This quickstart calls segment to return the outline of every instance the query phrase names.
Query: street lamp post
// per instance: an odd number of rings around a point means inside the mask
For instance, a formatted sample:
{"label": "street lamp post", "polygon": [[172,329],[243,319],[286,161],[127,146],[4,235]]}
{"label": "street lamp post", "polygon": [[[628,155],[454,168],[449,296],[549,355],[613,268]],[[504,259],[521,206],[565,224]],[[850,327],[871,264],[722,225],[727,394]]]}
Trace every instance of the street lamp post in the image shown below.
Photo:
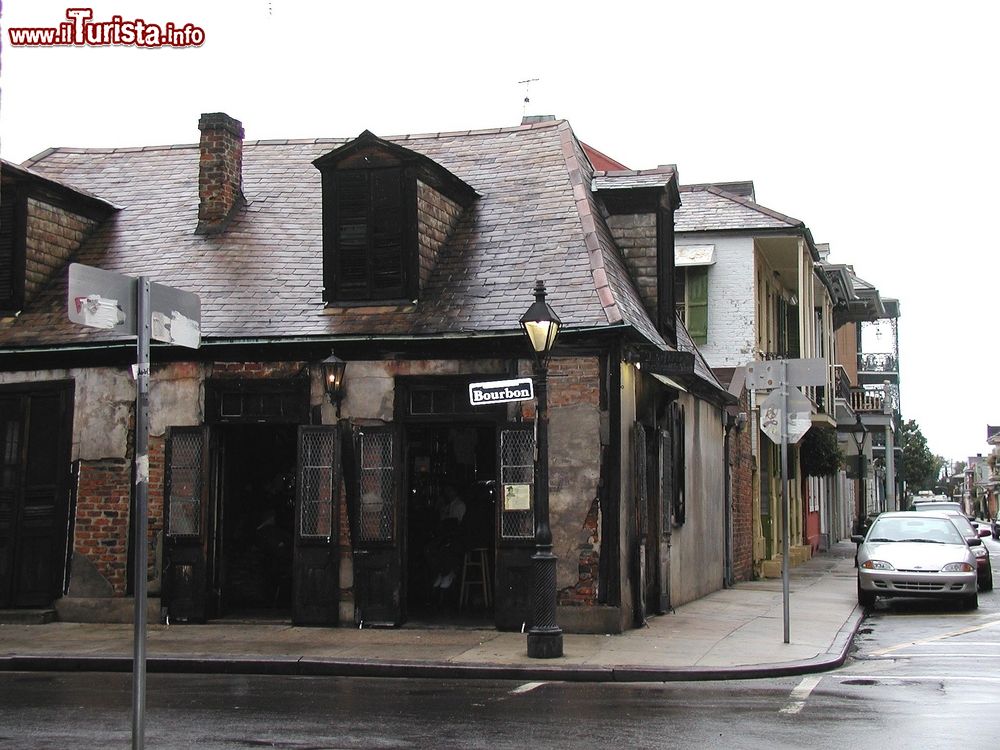
{"label": "street lamp post", "polygon": [[852,435],[856,444],[858,457],[858,469],[859,491],[857,501],[857,514],[855,526],[855,534],[864,534],[864,520],[866,504],[866,498],[865,494],[866,484],[865,479],[867,471],[864,449],[868,430],[863,423],[859,413],[856,419],[856,424]]}
{"label": "street lamp post", "polygon": [[537,401],[536,415],[537,425],[534,510],[535,552],[533,557],[532,625],[527,634],[527,650],[529,658],[554,658],[563,656],[563,633],[556,623],[556,557],[553,553],[552,537],[549,519],[548,411],[547,400],[547,361],[562,322],[545,301],[546,294],[544,281],[538,280],[535,289],[535,301],[519,321],[531,344],[535,358],[535,372],[537,379],[535,390]]}

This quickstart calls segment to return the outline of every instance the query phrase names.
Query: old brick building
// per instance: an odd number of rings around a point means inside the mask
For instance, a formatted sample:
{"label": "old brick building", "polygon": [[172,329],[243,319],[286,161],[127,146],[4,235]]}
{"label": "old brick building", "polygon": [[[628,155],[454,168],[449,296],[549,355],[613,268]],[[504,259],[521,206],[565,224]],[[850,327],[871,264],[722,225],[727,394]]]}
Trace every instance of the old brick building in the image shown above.
{"label": "old brick building", "polygon": [[[673,168],[597,171],[567,122],[552,120],[493,130],[381,138],[367,131],[354,139],[244,142],[242,124],[219,112],[200,118],[200,144],[126,149],[52,149],[20,166],[2,163],[4,317],[0,323],[0,409],[5,473],[0,491],[0,607],[56,607],[62,617],[118,617],[137,573],[129,567],[129,523],[133,516],[134,336],[71,324],[67,318],[69,261],[153,280],[195,293],[201,299],[201,348],[153,345],[151,380],[148,531],[152,604],[175,621],[259,615],[312,624],[396,625],[407,621],[476,619],[517,630],[529,619],[535,414],[533,401],[471,406],[469,384],[532,376],[531,353],[518,324],[540,279],[563,324],[549,367],[551,513],[561,626],[568,631],[614,632],[723,586],[727,529],[726,406],[737,403],[712,374],[674,311],[673,216],[680,199]],[[343,394],[329,398],[321,365],[332,351],[346,363]]]}

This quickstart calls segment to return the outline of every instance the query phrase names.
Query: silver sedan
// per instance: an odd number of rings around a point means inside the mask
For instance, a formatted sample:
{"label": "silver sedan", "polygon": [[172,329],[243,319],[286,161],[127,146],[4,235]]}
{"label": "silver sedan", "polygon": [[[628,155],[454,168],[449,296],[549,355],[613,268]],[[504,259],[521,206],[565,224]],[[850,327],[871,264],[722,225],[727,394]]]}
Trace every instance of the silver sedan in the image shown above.
{"label": "silver sedan", "polygon": [[873,606],[877,597],[958,597],[970,610],[978,606],[977,581],[977,564],[969,544],[982,543],[978,538],[968,542],[948,519],[936,514],[907,511],[883,513],[873,523],[866,536],[851,537],[858,545],[858,604],[868,607]]}

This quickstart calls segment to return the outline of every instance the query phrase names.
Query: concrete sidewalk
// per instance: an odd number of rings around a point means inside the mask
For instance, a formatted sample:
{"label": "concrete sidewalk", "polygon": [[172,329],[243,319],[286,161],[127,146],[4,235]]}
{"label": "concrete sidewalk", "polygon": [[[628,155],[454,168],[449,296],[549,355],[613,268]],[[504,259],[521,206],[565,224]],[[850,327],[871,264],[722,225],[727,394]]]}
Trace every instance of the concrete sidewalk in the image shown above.
{"label": "concrete sidewalk", "polygon": [[[783,643],[782,580],[744,582],[678,608],[674,613],[650,618],[647,627],[616,635],[564,635],[564,657],[551,660],[528,659],[524,634],[482,629],[394,629],[308,628],[279,624],[149,625],[147,640],[147,671],[156,672],[237,673],[591,681],[663,681],[753,678],[824,671],[843,664],[864,611],[856,606],[854,545],[844,542],[791,571],[790,643]],[[132,625],[58,623],[39,625],[0,625],[0,670],[131,671]]]}

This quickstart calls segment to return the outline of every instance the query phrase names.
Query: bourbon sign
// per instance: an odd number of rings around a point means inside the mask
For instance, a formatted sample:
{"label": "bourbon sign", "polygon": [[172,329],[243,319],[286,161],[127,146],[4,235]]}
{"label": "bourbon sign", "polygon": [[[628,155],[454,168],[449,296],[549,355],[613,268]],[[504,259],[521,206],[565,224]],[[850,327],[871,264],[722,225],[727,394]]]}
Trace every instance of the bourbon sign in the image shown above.
{"label": "bourbon sign", "polygon": [[472,406],[509,402],[530,400],[534,398],[533,381],[529,378],[520,378],[522,379],[474,383],[470,383],[469,388],[470,402]]}

